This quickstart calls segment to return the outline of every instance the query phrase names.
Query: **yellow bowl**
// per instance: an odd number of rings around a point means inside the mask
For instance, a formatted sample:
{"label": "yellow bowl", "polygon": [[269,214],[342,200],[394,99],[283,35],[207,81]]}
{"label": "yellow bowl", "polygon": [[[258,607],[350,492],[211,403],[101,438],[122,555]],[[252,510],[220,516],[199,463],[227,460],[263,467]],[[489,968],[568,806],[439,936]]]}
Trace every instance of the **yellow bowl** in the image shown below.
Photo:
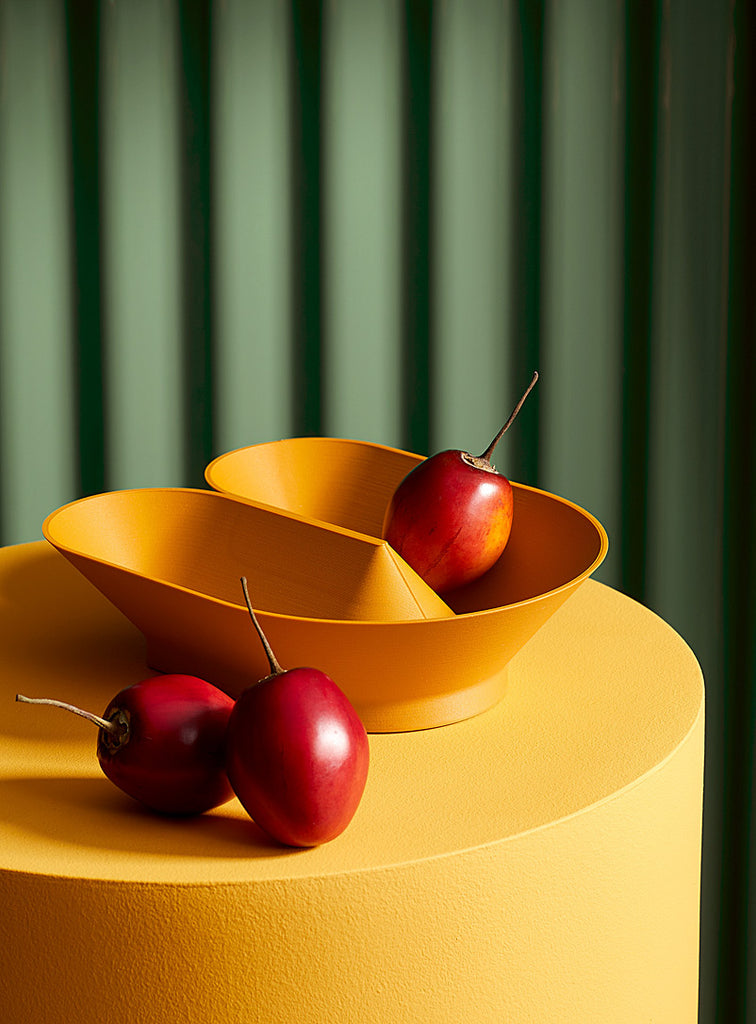
{"label": "yellow bowl", "polygon": [[[515,507],[513,530],[506,550],[495,566],[478,581],[443,597],[455,614],[427,621],[327,623],[300,620],[281,641],[290,645],[293,660],[318,657],[350,696],[370,731],[399,731],[448,724],[486,710],[504,694],[508,662],[605,558],[609,542],[604,528],[594,516],[564,498],[528,486],[513,484]],[[382,445],[334,438],[296,438],[246,447],[217,457],[206,469],[206,480],[215,490],[253,502],[263,502],[320,523],[331,523],[370,537],[380,537],[385,508],[397,484],[424,457]]]}
{"label": "yellow bowl", "polygon": [[441,600],[379,536],[385,507],[397,483],[422,457],[377,445],[322,438],[274,442],[223,455],[207,468],[208,483],[238,494],[196,489],[162,488],[116,491],[81,499],[51,513],[43,523],[43,535],[140,629],[146,638],[147,661],[156,671],[197,673],[235,695],[268,672],[268,665],[245,609],[239,578],[245,574],[260,621],[283,667],[310,665],[325,671],[344,689],[370,732],[407,731],[449,724],[484,711],[503,697],[510,659],[604,559],[607,535],[596,519],[569,501],[536,489],[514,484],[515,512],[511,538],[502,558],[483,578]]}

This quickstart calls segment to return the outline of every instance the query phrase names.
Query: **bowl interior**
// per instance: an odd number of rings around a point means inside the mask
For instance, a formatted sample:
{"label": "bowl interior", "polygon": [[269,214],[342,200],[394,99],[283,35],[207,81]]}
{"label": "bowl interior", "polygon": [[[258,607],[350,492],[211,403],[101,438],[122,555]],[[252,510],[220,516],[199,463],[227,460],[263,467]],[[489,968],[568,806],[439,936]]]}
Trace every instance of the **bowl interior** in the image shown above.
{"label": "bowl interior", "polygon": [[336,525],[373,537],[381,537],[384,513],[389,499],[404,476],[422,460],[421,456],[377,444],[332,438],[305,437],[265,443],[238,449],[217,457],[206,467],[205,478],[214,490],[284,509],[317,521]]}
{"label": "bowl interior", "polygon": [[114,566],[123,571],[237,605],[243,603],[240,576],[247,575],[253,606],[280,614],[340,620],[398,621],[451,615],[449,608],[384,542],[336,528],[311,523],[273,509],[252,505],[211,491],[161,488],[108,492],[71,503],[47,517],[43,529],[46,537],[61,550]]}
{"label": "bowl interior", "polygon": [[[424,457],[373,443],[319,437],[287,439],[238,449],[216,458],[206,469],[206,481],[215,489],[248,501],[262,502],[326,523],[333,523],[375,538],[381,537],[384,513],[394,490],[408,472]],[[512,533],[502,557],[490,571],[474,583],[444,595],[444,601],[456,613],[476,612],[531,600],[591,574],[606,554],[606,533],[595,518],[571,502],[544,491],[513,483],[515,506]]]}
{"label": "bowl interior", "polygon": [[544,491],[513,483],[514,513],[510,539],[501,557],[487,573],[472,583],[444,595],[445,602],[458,614],[474,612],[531,601],[590,576],[605,557],[608,545],[605,531],[593,516],[569,501]]}

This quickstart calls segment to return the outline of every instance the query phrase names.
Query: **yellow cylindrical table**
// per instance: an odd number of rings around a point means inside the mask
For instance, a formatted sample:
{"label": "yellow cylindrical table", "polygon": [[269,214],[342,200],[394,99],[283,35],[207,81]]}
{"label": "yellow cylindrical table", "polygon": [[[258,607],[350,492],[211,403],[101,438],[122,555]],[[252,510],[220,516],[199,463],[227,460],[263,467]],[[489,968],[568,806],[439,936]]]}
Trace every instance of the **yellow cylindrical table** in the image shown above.
{"label": "yellow cylindrical table", "polygon": [[117,690],[148,675],[141,635],[53,549],[43,542],[0,549],[0,1005],[7,1024],[165,1024],[374,1024],[553,1024],[640,1024],[692,1024],[697,1018],[700,867],[704,710],[702,677],[694,655],[675,632],[651,612],[601,583],[588,581],[511,662],[507,693],[496,707],[465,722],[421,732],[371,735],[371,769],[364,798],[350,827],[332,843],[313,850],[288,850],[268,841],[235,801],[193,820],[169,820],[143,810],[104,779],[95,760],[95,727],[58,709],[16,704],[15,693],[59,698],[100,713]]}

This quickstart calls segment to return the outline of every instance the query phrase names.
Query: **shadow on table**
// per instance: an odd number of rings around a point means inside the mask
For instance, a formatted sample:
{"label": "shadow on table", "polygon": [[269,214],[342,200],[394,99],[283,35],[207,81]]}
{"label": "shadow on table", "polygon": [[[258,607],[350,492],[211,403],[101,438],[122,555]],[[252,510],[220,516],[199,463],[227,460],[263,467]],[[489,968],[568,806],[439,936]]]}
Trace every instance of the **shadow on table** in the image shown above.
{"label": "shadow on table", "polygon": [[62,864],[70,851],[105,850],[116,853],[194,858],[250,858],[292,856],[306,851],[281,846],[271,839],[248,817],[235,799],[212,812],[196,816],[174,818],[151,812],[121,792],[104,777],[39,777],[0,779],[0,816],[12,829],[53,845],[61,844]]}

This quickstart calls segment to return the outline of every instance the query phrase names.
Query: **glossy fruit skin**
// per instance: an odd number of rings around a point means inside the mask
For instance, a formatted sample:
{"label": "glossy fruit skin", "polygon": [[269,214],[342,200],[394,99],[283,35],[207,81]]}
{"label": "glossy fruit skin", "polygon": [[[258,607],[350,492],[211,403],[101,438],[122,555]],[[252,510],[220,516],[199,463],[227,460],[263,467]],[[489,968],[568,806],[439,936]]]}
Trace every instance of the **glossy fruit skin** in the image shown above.
{"label": "glossy fruit skin", "polygon": [[445,450],[432,456],[417,466],[402,480],[389,503],[384,520],[383,535],[396,552],[438,593],[444,593],[474,580],[490,568],[502,554],[509,539],[513,518],[513,491],[509,481],[481,458],[475,458],[459,450]]}
{"label": "glossy fruit skin", "polygon": [[293,668],[267,677],[240,694],[229,721],[226,768],[235,793],[254,822],[277,842],[294,847],[312,847],[332,840],[344,831],[356,812],[366,784],[369,762],[369,743],[363,724],[349,700],[333,681],[321,671],[310,668]]}
{"label": "glossy fruit skin", "polygon": [[97,749],[98,760],[105,775],[124,792],[153,810],[170,815],[194,815],[223,804],[234,796],[225,771],[225,740],[228,721],[234,706],[233,699],[215,686],[197,677],[178,674],[166,674],[146,679],[122,690],[111,700],[102,717],[108,720],[116,718],[127,721],[128,738],[120,747],[103,728],[99,729]]}

